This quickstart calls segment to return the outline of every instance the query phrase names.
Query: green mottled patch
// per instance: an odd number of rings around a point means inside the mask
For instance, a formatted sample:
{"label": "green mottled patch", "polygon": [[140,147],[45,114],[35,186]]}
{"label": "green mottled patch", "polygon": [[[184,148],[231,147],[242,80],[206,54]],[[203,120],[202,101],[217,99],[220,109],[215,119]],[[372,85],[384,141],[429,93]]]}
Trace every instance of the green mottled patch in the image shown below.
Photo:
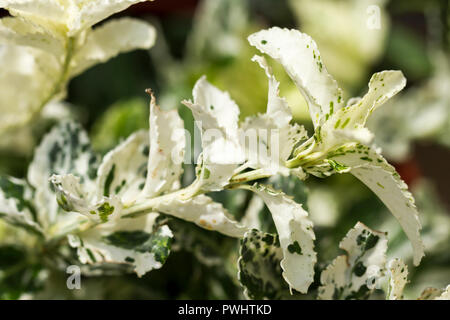
{"label": "green mottled patch", "polygon": [[363,276],[367,269],[364,265],[362,261],[360,261],[356,263],[353,269],[353,273],[357,276],[359,277]]}
{"label": "green mottled patch", "polygon": [[299,241],[295,241],[295,242],[289,245],[288,244],[287,250],[288,248],[289,253],[293,254],[296,253],[300,255],[302,255],[302,250],[298,242]]}
{"label": "green mottled patch", "polygon": [[252,299],[280,299],[289,296],[289,289],[282,277],[282,272],[280,264],[282,257],[282,251],[279,246],[275,245],[279,241],[277,236],[254,229],[247,232],[241,242],[240,253],[240,257],[238,261],[238,277],[241,284],[244,287],[246,296]]}
{"label": "green mottled patch", "polygon": [[335,170],[337,172],[341,172],[346,170],[349,168],[346,166],[341,164],[334,160],[327,160],[328,164],[329,163],[333,170]]}
{"label": "green mottled patch", "polygon": [[339,127],[341,119],[338,119],[335,124],[334,127],[334,129],[337,129]]}
{"label": "green mottled patch", "polygon": [[[382,277],[385,264],[386,244],[386,240],[382,233],[377,233],[359,223],[354,228],[350,230],[340,244],[340,248],[346,251],[347,256],[341,256],[334,260],[334,262],[328,266],[324,272],[327,272],[326,280],[322,280],[322,285],[319,289],[319,299],[368,299],[375,288],[376,281]],[[334,294],[329,290],[334,288]],[[379,241],[382,237],[385,241]]]}
{"label": "green mottled patch", "polygon": [[115,173],[116,165],[114,164],[108,173],[104,186],[104,193],[103,191],[104,196],[109,197],[110,193],[110,190],[112,182],[113,182]]}
{"label": "green mottled patch", "polygon": [[97,209],[100,219],[103,222],[107,222],[110,215],[113,214],[115,208],[112,206],[107,202],[105,202],[99,207]]}
{"label": "green mottled patch", "polygon": [[35,209],[31,202],[25,198],[25,185],[23,184],[15,183],[10,179],[8,177],[0,176],[0,190],[4,195],[5,199],[12,199],[15,201],[17,210],[20,212],[27,209],[29,210],[35,220],[37,219],[37,214]]}
{"label": "green mottled patch", "polygon": [[315,131],[313,138],[314,136],[314,140],[318,143],[321,143],[322,141],[321,130],[321,126],[319,126],[318,128],[317,126],[316,133]]}
{"label": "green mottled patch", "polygon": [[204,179],[208,179],[210,176],[210,171],[209,169],[205,167],[203,171],[203,177]]}
{"label": "green mottled patch", "polygon": [[155,257],[155,260],[163,264],[167,259],[170,252],[172,241],[172,237],[163,234],[163,230],[160,227],[151,233],[139,230],[133,231],[119,231],[111,234],[105,237],[104,238],[107,243],[114,246],[142,253],[153,253]]}
{"label": "green mottled patch", "polygon": [[114,188],[114,192],[115,194],[119,194],[121,190],[122,190],[126,183],[126,180],[122,180],[121,183]]}
{"label": "green mottled patch", "polygon": [[343,129],[346,127],[350,120],[350,118],[347,118],[344,122],[341,127]]}
{"label": "green mottled patch", "polygon": [[362,251],[364,252],[373,248],[378,243],[379,237],[377,235],[370,233],[365,230],[357,237],[356,242],[357,240],[357,245],[360,246]]}
{"label": "green mottled patch", "polygon": [[73,207],[68,201],[65,195],[61,193],[58,193],[56,199],[58,204],[63,210],[68,211],[68,212],[73,211]]}

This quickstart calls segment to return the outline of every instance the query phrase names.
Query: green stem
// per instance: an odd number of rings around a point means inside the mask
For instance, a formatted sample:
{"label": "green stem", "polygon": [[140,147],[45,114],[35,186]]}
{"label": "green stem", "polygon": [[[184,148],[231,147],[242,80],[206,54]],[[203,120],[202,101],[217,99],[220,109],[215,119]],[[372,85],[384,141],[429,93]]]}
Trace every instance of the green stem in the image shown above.
{"label": "green stem", "polygon": [[[169,202],[177,198],[186,199],[190,199],[197,195],[207,193],[199,187],[195,181],[193,184],[183,189],[167,194],[154,198],[148,199],[139,203],[135,204],[124,210],[122,218],[132,218],[146,214],[155,210],[156,212],[160,203],[165,202]],[[230,179],[230,183],[223,188],[227,189],[231,189],[243,184],[243,183],[269,177],[273,174],[266,173],[268,172],[262,169],[258,169],[236,175]]]}
{"label": "green stem", "polygon": [[230,181],[229,185],[227,186],[228,188],[234,185],[243,183],[255,180],[257,180],[269,177],[273,175],[274,174],[270,173],[263,169],[258,169],[236,175],[231,178]]}

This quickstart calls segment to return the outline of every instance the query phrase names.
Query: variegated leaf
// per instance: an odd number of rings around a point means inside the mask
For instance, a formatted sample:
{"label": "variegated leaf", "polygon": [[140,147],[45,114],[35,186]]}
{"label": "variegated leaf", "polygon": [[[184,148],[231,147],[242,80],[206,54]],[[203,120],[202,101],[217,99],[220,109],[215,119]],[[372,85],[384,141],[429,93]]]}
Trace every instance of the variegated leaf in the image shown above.
{"label": "variegated leaf", "polygon": [[324,300],[339,299],[361,299],[368,298],[375,286],[379,278],[383,275],[386,258],[387,243],[386,234],[371,230],[363,224],[359,222],[351,229],[340,243],[339,247],[346,251],[346,255],[338,256],[322,273],[320,278],[321,284],[318,293],[318,299]]}
{"label": "variegated leaf", "polygon": [[161,110],[157,105],[155,97],[151,93],[150,114],[150,134],[149,138],[150,142],[149,159],[147,167],[147,176],[143,192],[145,196],[150,197],[166,192],[180,188],[180,179],[183,172],[182,164],[184,159],[185,146],[186,142],[183,122],[175,109],[167,112]]}
{"label": "variegated leaf", "polygon": [[373,75],[369,82],[369,89],[366,95],[361,99],[355,100],[350,104],[336,112],[327,122],[323,127],[324,132],[340,129],[357,129],[365,125],[369,115],[388,100],[394,96],[404,88],[406,84],[406,80],[401,71],[394,71],[384,71],[373,74]]}
{"label": "variegated leaf", "polygon": [[77,248],[79,258],[82,263],[97,264],[107,263],[124,264],[132,265],[135,271],[139,277],[152,270],[161,268],[169,255],[173,236],[171,231],[166,224],[160,224],[158,220],[158,214],[153,213],[143,217],[132,219],[123,219],[118,223],[108,223],[100,225],[93,229],[83,232],[77,236],[73,235],[69,235],[69,242],[72,247]]}
{"label": "variegated leaf", "polygon": [[0,8],[7,9],[11,15],[22,17],[36,24],[40,25],[50,31],[57,33],[56,28],[61,31],[65,31],[67,29],[62,26],[66,17],[64,10],[68,10],[67,1],[41,0],[0,0]]}
{"label": "variegated leaf", "polygon": [[348,142],[359,142],[368,146],[373,141],[373,135],[365,126],[368,116],[376,109],[382,105],[404,88],[406,84],[406,80],[401,71],[383,71],[373,75],[369,83],[369,92],[361,99],[350,99],[346,107],[341,108],[330,117],[323,125],[319,133],[320,137],[319,142],[321,143],[320,148],[327,149],[342,145]]}
{"label": "variegated leaf", "polygon": [[147,131],[143,130],[130,135],[125,141],[121,143],[115,148],[105,155],[98,170],[97,193],[97,199],[104,197],[116,196],[120,198],[124,205],[128,205],[133,204],[142,191],[144,187],[147,175],[147,167],[149,151],[149,140]]}
{"label": "variegated leaf", "polygon": [[398,259],[392,259],[387,266],[387,270],[390,276],[387,297],[387,299],[392,300],[401,300],[403,297],[403,291],[405,286],[407,282],[408,268],[402,260]]}
{"label": "variegated leaf", "polygon": [[244,288],[244,295],[250,299],[280,299],[289,295],[289,288],[282,278],[282,270],[280,266],[280,262],[283,257],[283,255],[278,236],[252,229],[246,232],[243,239],[241,240],[240,255],[238,261],[238,278],[241,284]]}
{"label": "variegated leaf", "polygon": [[35,202],[41,224],[46,228],[56,221],[58,212],[58,205],[55,199],[55,193],[49,179],[53,174],[62,175],[70,173],[79,178],[83,185],[83,190],[88,194],[95,194],[96,188],[96,180],[99,157],[91,150],[90,143],[87,135],[80,125],[71,121],[62,121],[51,130],[43,139],[41,143],[37,148],[32,162],[29,167],[28,172],[28,181],[36,190]]}
{"label": "variegated leaf", "polygon": [[[271,218],[271,214],[269,210],[265,205],[263,200],[256,194],[254,194],[248,205],[244,216],[241,221],[242,224],[248,226],[246,227],[257,229],[264,232],[275,233],[276,229],[272,219]],[[306,205],[307,201],[308,191],[303,181],[299,180],[297,177],[292,175],[287,177],[280,175],[269,177],[267,184],[271,185],[274,189],[279,190],[289,196],[293,197],[294,201],[301,204],[307,210]]]}
{"label": "variegated leaf", "polygon": [[43,101],[51,94],[55,87],[60,69],[58,62],[49,53],[32,48],[5,44],[0,46],[0,61],[2,61],[2,66],[0,74],[0,86],[2,90],[0,97],[0,146],[4,147],[9,145],[15,148],[25,144],[28,151],[29,146],[26,138],[22,137],[24,132],[31,131],[29,127],[23,127],[40,108]]}
{"label": "variegated leaf", "polygon": [[308,213],[297,203],[280,191],[276,191],[267,186],[256,184],[250,188],[261,197],[271,212],[279,237],[283,254],[283,258],[281,264],[284,278],[291,288],[301,292],[306,293],[310,284],[313,282],[314,272],[314,266],[317,260],[314,248],[314,243],[315,237],[312,223],[308,217]]}
{"label": "variegated leaf", "polygon": [[254,56],[252,61],[256,61],[264,70],[269,80],[269,88],[267,108],[267,112],[253,117],[248,117],[241,127],[241,133],[245,138],[241,137],[241,141],[245,144],[246,157],[249,167],[256,169],[263,169],[268,173],[288,175],[290,171],[285,165],[285,162],[291,154],[295,146],[307,138],[307,134],[305,128],[296,124],[290,124],[292,118],[292,114],[285,99],[279,96],[279,83],[274,76],[264,57],[258,56]]}
{"label": "variegated leaf", "polygon": [[398,221],[411,242],[414,253],[414,264],[418,265],[424,254],[424,247],[420,235],[421,224],[420,223],[414,199],[405,183],[400,177],[393,166],[392,166],[377,152],[371,148],[360,144],[355,144],[350,146],[339,148],[332,152],[328,153],[328,165],[321,169],[324,174],[331,174],[335,172],[349,172],[361,181],[375,193],[391,212]]}
{"label": "variegated leaf", "polygon": [[199,126],[202,133],[202,156],[201,160],[203,167],[201,171],[202,189],[210,191],[219,191],[227,184],[237,166],[244,161],[244,155],[239,141],[238,124],[239,109],[235,102],[231,99],[228,93],[221,91],[209,83],[204,76],[195,83],[193,92],[194,102],[188,101],[183,101],[184,104],[192,110],[197,126]]}
{"label": "variegated leaf", "polygon": [[42,229],[38,221],[37,212],[33,203],[34,191],[25,181],[10,177],[0,176],[0,218],[3,219],[9,223],[24,228],[29,231],[40,234],[42,234]]}
{"label": "variegated leaf", "polygon": [[80,178],[77,177],[71,174],[65,175],[53,175],[50,180],[54,187],[56,194],[56,201],[62,209],[68,212],[76,212],[81,214],[98,223],[103,223],[120,218],[123,205],[119,197],[114,195],[109,197],[104,196],[98,199],[93,198],[93,194],[85,191],[84,189],[84,185],[80,184]]}
{"label": "variegated leaf", "polygon": [[91,0],[89,1],[82,1],[79,3],[70,5],[70,10],[67,12],[68,16],[65,21],[68,21],[69,35],[73,35],[92,26],[97,23],[116,13],[126,9],[132,5],[141,2],[148,1],[150,0]]}
{"label": "variegated leaf", "polygon": [[274,27],[269,29],[260,31],[251,35],[248,39],[251,45],[255,46],[259,50],[281,63],[288,74],[295,83],[307,101],[314,126],[317,127],[322,124],[325,120],[337,110],[342,107],[342,91],[338,86],[336,82],[328,73],[321,59],[319,51],[315,42],[307,35],[295,30],[282,29],[277,27]]}

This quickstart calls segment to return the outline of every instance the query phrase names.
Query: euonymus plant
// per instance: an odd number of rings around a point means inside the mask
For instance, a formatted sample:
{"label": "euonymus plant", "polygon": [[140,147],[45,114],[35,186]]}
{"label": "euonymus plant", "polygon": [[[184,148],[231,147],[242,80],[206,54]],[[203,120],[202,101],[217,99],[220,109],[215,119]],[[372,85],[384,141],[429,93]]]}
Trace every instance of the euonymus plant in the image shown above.
{"label": "euonymus plant", "polygon": [[[2,91],[0,102],[2,116],[0,120],[0,132],[4,134],[9,131],[28,124],[42,109],[64,97],[68,81],[94,65],[106,61],[120,53],[138,49],[150,48],[154,43],[156,37],[154,27],[138,19],[124,18],[111,20],[94,29],[91,27],[111,15],[143,0],[103,0],[87,1],[65,0],[0,0],[0,8],[6,8],[12,16],[0,19],[0,55],[2,63],[2,72],[0,76]],[[26,95],[23,92],[23,87],[27,89]],[[20,103],[16,102],[19,95]]]}
{"label": "euonymus plant", "polygon": [[[327,71],[315,42],[307,35],[295,30],[272,28],[249,35],[248,41],[261,52],[281,64],[307,101],[314,129],[311,135],[301,126],[293,122],[291,111],[284,98],[279,95],[279,85],[265,57],[257,55],[253,59],[268,77],[267,111],[238,122],[239,108],[230,96],[201,77],[193,88],[193,100],[182,101],[191,111],[202,134],[201,147],[193,183],[181,187],[187,139],[183,122],[176,110],[161,111],[151,90],[149,130],[134,133],[102,157],[92,150],[87,133],[73,120],[62,121],[51,129],[36,149],[25,180],[6,176],[0,177],[0,217],[9,223],[24,229],[39,254],[58,263],[69,260],[68,246],[75,249],[80,263],[87,265],[86,274],[118,264],[120,272],[134,271],[139,277],[163,266],[170,254],[177,235],[169,222],[183,220],[213,232],[240,239],[237,277],[247,298],[282,298],[295,291],[322,299],[367,299],[375,289],[385,288],[387,299],[400,299],[407,280],[407,267],[399,258],[386,263],[387,234],[372,230],[359,222],[350,230],[338,246],[346,252],[325,267],[317,265],[314,226],[302,204],[284,192],[279,178],[292,182],[306,180],[310,175],[325,179],[334,174],[350,173],[367,185],[384,203],[396,218],[411,242],[415,266],[419,264],[424,254],[420,233],[421,226],[412,196],[395,170],[383,157],[373,143],[373,135],[365,126],[367,119],[374,110],[404,88],[406,81],[400,71],[385,71],[374,74],[370,80],[368,92],[364,96],[344,101],[342,90]],[[138,1],[0,1],[0,7],[7,8],[14,17],[0,20],[0,37],[12,42],[11,49],[20,44],[32,58],[47,64],[38,70],[44,72],[42,80],[49,86],[29,101],[29,117],[62,94],[69,79],[95,64],[126,50],[151,47],[154,39],[153,29],[144,23],[128,19],[114,20],[92,30],[93,24]],[[252,192],[268,209],[271,215],[262,220],[258,210],[248,210],[245,216],[237,220],[211,195],[224,190],[244,190]],[[445,290],[429,289],[422,295],[423,299],[449,299],[449,287]],[[320,272],[320,283],[313,284],[316,272]],[[272,232],[263,226],[272,222],[275,228]],[[33,74],[31,79],[36,82],[38,74]]]}

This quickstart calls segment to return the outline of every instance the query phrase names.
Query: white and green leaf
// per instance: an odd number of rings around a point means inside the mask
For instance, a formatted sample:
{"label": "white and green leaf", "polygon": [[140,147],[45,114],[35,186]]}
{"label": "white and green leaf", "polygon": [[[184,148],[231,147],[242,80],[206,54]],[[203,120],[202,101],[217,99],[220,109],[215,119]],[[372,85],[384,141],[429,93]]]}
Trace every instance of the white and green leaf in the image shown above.
{"label": "white and green leaf", "polygon": [[48,179],[53,175],[64,175],[70,173],[79,178],[83,185],[83,189],[86,194],[95,194],[96,188],[96,181],[99,158],[91,149],[89,139],[86,133],[79,124],[71,121],[62,121],[51,130],[43,139],[41,143],[35,151],[34,158],[28,169],[28,181],[36,190],[35,202],[41,224],[46,228],[56,221],[59,209],[55,197],[55,193],[52,185]]}
{"label": "white and green leaf", "polygon": [[21,227],[31,232],[42,234],[42,229],[39,223],[36,210],[33,201],[34,191],[25,181],[10,177],[4,176],[0,176],[0,218],[13,225]]}
{"label": "white and green leaf", "polygon": [[247,118],[241,127],[241,133],[245,137],[240,139],[244,144],[248,166],[255,169],[264,169],[267,173],[288,175],[290,171],[285,165],[285,161],[289,158],[295,146],[303,140],[307,140],[307,133],[303,126],[296,124],[291,124],[292,114],[288,105],[285,99],[279,96],[279,83],[274,76],[264,57],[258,56],[254,56],[252,60],[257,62],[264,70],[269,80],[269,88],[267,108],[266,113]]}
{"label": "white and green leaf", "polygon": [[337,149],[328,153],[326,162],[329,164],[325,165],[321,169],[324,174],[328,175],[336,172],[340,173],[349,172],[361,181],[375,193],[391,212],[401,225],[412,245],[414,254],[414,264],[418,265],[424,254],[424,247],[420,235],[421,226],[415,204],[414,198],[408,190],[408,187],[393,167],[374,149],[360,144],[351,144]]}
{"label": "white and green leaf", "polygon": [[277,27],[274,27],[269,29],[260,31],[249,36],[248,41],[259,50],[281,63],[284,68],[305,98],[308,104],[312,121],[316,128],[324,122],[330,116],[342,106],[342,91],[338,86],[336,82],[328,73],[321,59],[319,51],[315,42],[307,35],[295,30],[282,29]]}
{"label": "white and green leaf", "polygon": [[[339,110],[329,121],[330,126],[342,129],[349,128],[354,129],[365,126],[368,117],[379,107],[398,93],[406,86],[406,79],[401,71],[388,70],[373,74],[369,82],[369,90],[360,100],[353,100],[354,102]],[[337,124],[338,120],[341,123]]]}
{"label": "white and green leaf", "polygon": [[386,259],[387,241],[386,234],[371,230],[363,224],[359,222],[351,229],[340,243],[339,247],[346,251],[346,255],[338,256],[322,273],[320,278],[321,284],[318,293],[318,299],[324,300],[339,299],[363,299],[368,298],[375,287],[376,283],[383,275]]}
{"label": "white and green leaf", "polygon": [[77,177],[71,174],[65,175],[53,175],[50,180],[54,187],[56,195],[56,200],[60,208],[68,212],[76,212],[85,216],[98,223],[105,223],[111,220],[115,220],[120,217],[123,205],[119,197],[115,196],[106,197],[104,196],[99,199],[93,198],[91,193],[84,191],[84,185],[80,184],[80,178]]}
{"label": "white and green leaf", "polygon": [[292,199],[280,191],[276,191],[267,186],[256,184],[249,188],[259,195],[264,201],[271,213],[278,233],[283,255],[281,263],[284,278],[291,288],[301,292],[306,293],[314,277],[314,266],[317,260],[314,244],[315,237],[312,223],[308,217],[308,213],[303,209],[301,204],[297,203]]}
{"label": "white and green leaf", "polygon": [[167,225],[158,223],[158,214],[150,214],[146,216],[134,219],[124,219],[117,223],[107,223],[100,226],[95,229],[88,230],[78,235],[69,235],[69,242],[72,247],[77,248],[79,258],[82,263],[95,264],[109,263],[131,265],[139,277],[152,270],[161,268],[167,259],[170,252],[173,234]]}
{"label": "white and green leaf", "polygon": [[147,131],[143,130],[134,133],[112,150],[105,155],[98,170],[98,175],[96,199],[101,199],[105,197],[115,196],[119,197],[124,205],[128,205],[133,204],[136,199],[141,193],[144,187],[147,175],[147,168],[149,149],[149,140]]}
{"label": "white and green leaf", "polygon": [[282,278],[282,270],[280,266],[280,262],[283,256],[278,236],[253,229],[246,232],[241,242],[240,251],[240,255],[238,261],[238,278],[244,289],[244,295],[250,299],[280,299],[289,295],[289,288]]}
{"label": "white and green leaf", "polygon": [[197,81],[194,87],[193,93],[194,101],[182,101],[186,106],[192,110],[195,121],[202,134],[202,177],[202,187],[204,190],[215,191],[221,190],[228,182],[238,165],[244,161],[244,155],[239,140],[238,123],[239,109],[235,102],[231,99],[228,93],[221,91],[208,82],[204,76]]}

